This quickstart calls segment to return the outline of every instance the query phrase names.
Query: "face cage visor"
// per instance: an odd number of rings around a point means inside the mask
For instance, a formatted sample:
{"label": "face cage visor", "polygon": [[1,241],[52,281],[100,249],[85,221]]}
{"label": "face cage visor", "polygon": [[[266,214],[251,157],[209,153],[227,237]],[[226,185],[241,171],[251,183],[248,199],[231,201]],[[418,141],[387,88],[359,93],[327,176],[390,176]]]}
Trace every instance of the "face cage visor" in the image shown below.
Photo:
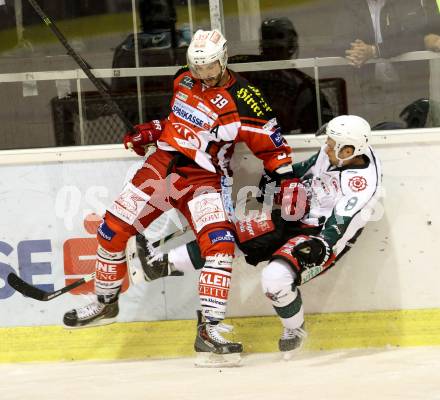
{"label": "face cage visor", "polygon": [[196,65],[189,63],[188,66],[192,75],[196,79],[202,80],[207,80],[215,78],[221,78],[224,70],[221,66],[219,61],[217,60],[209,64]]}

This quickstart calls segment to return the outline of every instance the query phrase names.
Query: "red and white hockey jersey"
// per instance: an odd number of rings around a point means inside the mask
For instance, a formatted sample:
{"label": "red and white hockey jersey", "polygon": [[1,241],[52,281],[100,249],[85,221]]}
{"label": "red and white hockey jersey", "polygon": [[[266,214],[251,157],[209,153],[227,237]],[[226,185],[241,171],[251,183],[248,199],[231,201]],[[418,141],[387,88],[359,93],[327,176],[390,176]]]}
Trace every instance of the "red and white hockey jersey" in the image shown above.
{"label": "red and white hockey jersey", "polygon": [[283,165],[291,163],[290,149],[285,140],[270,107],[263,98],[260,91],[243,78],[231,71],[228,83],[222,87],[206,87],[201,81],[193,79],[188,69],[183,68],[176,75],[174,82],[174,93],[171,103],[171,112],[166,121],[163,132],[157,144],[160,149],[171,151],[177,151],[192,159],[204,169],[230,176],[229,164],[236,143],[244,142],[255,155],[262,160],[266,169],[272,171]]}

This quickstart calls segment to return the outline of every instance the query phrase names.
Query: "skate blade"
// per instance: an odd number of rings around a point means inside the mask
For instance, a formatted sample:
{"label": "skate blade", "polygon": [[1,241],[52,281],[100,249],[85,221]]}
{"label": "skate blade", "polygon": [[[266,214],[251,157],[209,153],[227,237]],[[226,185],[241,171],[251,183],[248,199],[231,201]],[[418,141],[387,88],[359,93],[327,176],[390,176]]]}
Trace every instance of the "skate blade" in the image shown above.
{"label": "skate blade", "polygon": [[83,325],[75,326],[70,326],[63,324],[63,327],[68,330],[84,329],[108,325],[116,322],[117,318],[118,317],[113,317],[115,318],[109,318],[93,321],[92,323]]}
{"label": "skate blade", "polygon": [[281,352],[283,360],[285,361],[289,361],[290,360],[299,354],[301,350],[301,347],[300,347],[293,350]]}
{"label": "skate blade", "polygon": [[288,361],[295,357],[300,353],[302,348],[303,348],[304,344],[305,341],[303,340],[300,345],[296,348],[292,350],[286,351],[281,352],[283,360]]}
{"label": "skate blade", "polygon": [[195,364],[196,367],[207,368],[230,367],[235,367],[239,366],[241,361],[241,357],[240,353],[221,354],[217,354],[209,352],[198,352],[196,357]]}

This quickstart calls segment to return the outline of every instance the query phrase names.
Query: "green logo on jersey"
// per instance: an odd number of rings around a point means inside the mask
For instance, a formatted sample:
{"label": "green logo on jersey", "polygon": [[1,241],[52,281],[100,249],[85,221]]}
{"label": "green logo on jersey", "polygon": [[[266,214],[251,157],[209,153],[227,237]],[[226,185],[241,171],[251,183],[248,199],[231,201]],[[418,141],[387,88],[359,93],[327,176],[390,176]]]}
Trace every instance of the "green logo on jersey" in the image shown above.
{"label": "green logo on jersey", "polygon": [[354,209],[358,202],[358,198],[355,196],[348,200],[346,205],[344,209],[346,210],[344,211],[350,211]]}

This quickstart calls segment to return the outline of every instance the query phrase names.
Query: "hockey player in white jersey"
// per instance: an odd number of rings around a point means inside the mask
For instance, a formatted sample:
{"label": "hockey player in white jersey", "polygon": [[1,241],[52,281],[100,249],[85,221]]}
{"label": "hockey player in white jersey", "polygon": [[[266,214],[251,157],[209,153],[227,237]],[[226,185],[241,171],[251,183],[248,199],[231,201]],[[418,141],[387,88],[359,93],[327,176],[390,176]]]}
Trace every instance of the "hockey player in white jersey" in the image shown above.
{"label": "hockey player in white jersey", "polygon": [[[245,255],[247,263],[255,265],[262,261],[269,261],[262,271],[261,277],[263,292],[272,304],[283,325],[283,330],[278,347],[287,357],[301,346],[306,336],[303,305],[298,287],[332,267],[355,242],[370,217],[368,211],[373,209],[379,196],[381,181],[381,170],[380,163],[374,151],[369,145],[371,129],[367,121],[357,116],[348,115],[334,118],[319,130],[318,135],[327,134],[326,142],[317,153],[304,162],[294,164],[293,168],[296,179],[284,182],[281,186],[279,200],[282,204],[281,209],[273,211],[270,216],[261,215],[257,219],[237,222],[237,244]],[[129,262],[141,261],[146,280],[153,280],[161,277],[203,267],[203,261],[195,241],[173,249],[165,256],[155,254],[155,250],[140,236],[129,247]],[[266,188],[272,179],[268,173],[262,186]],[[301,203],[302,198],[307,200]]]}

